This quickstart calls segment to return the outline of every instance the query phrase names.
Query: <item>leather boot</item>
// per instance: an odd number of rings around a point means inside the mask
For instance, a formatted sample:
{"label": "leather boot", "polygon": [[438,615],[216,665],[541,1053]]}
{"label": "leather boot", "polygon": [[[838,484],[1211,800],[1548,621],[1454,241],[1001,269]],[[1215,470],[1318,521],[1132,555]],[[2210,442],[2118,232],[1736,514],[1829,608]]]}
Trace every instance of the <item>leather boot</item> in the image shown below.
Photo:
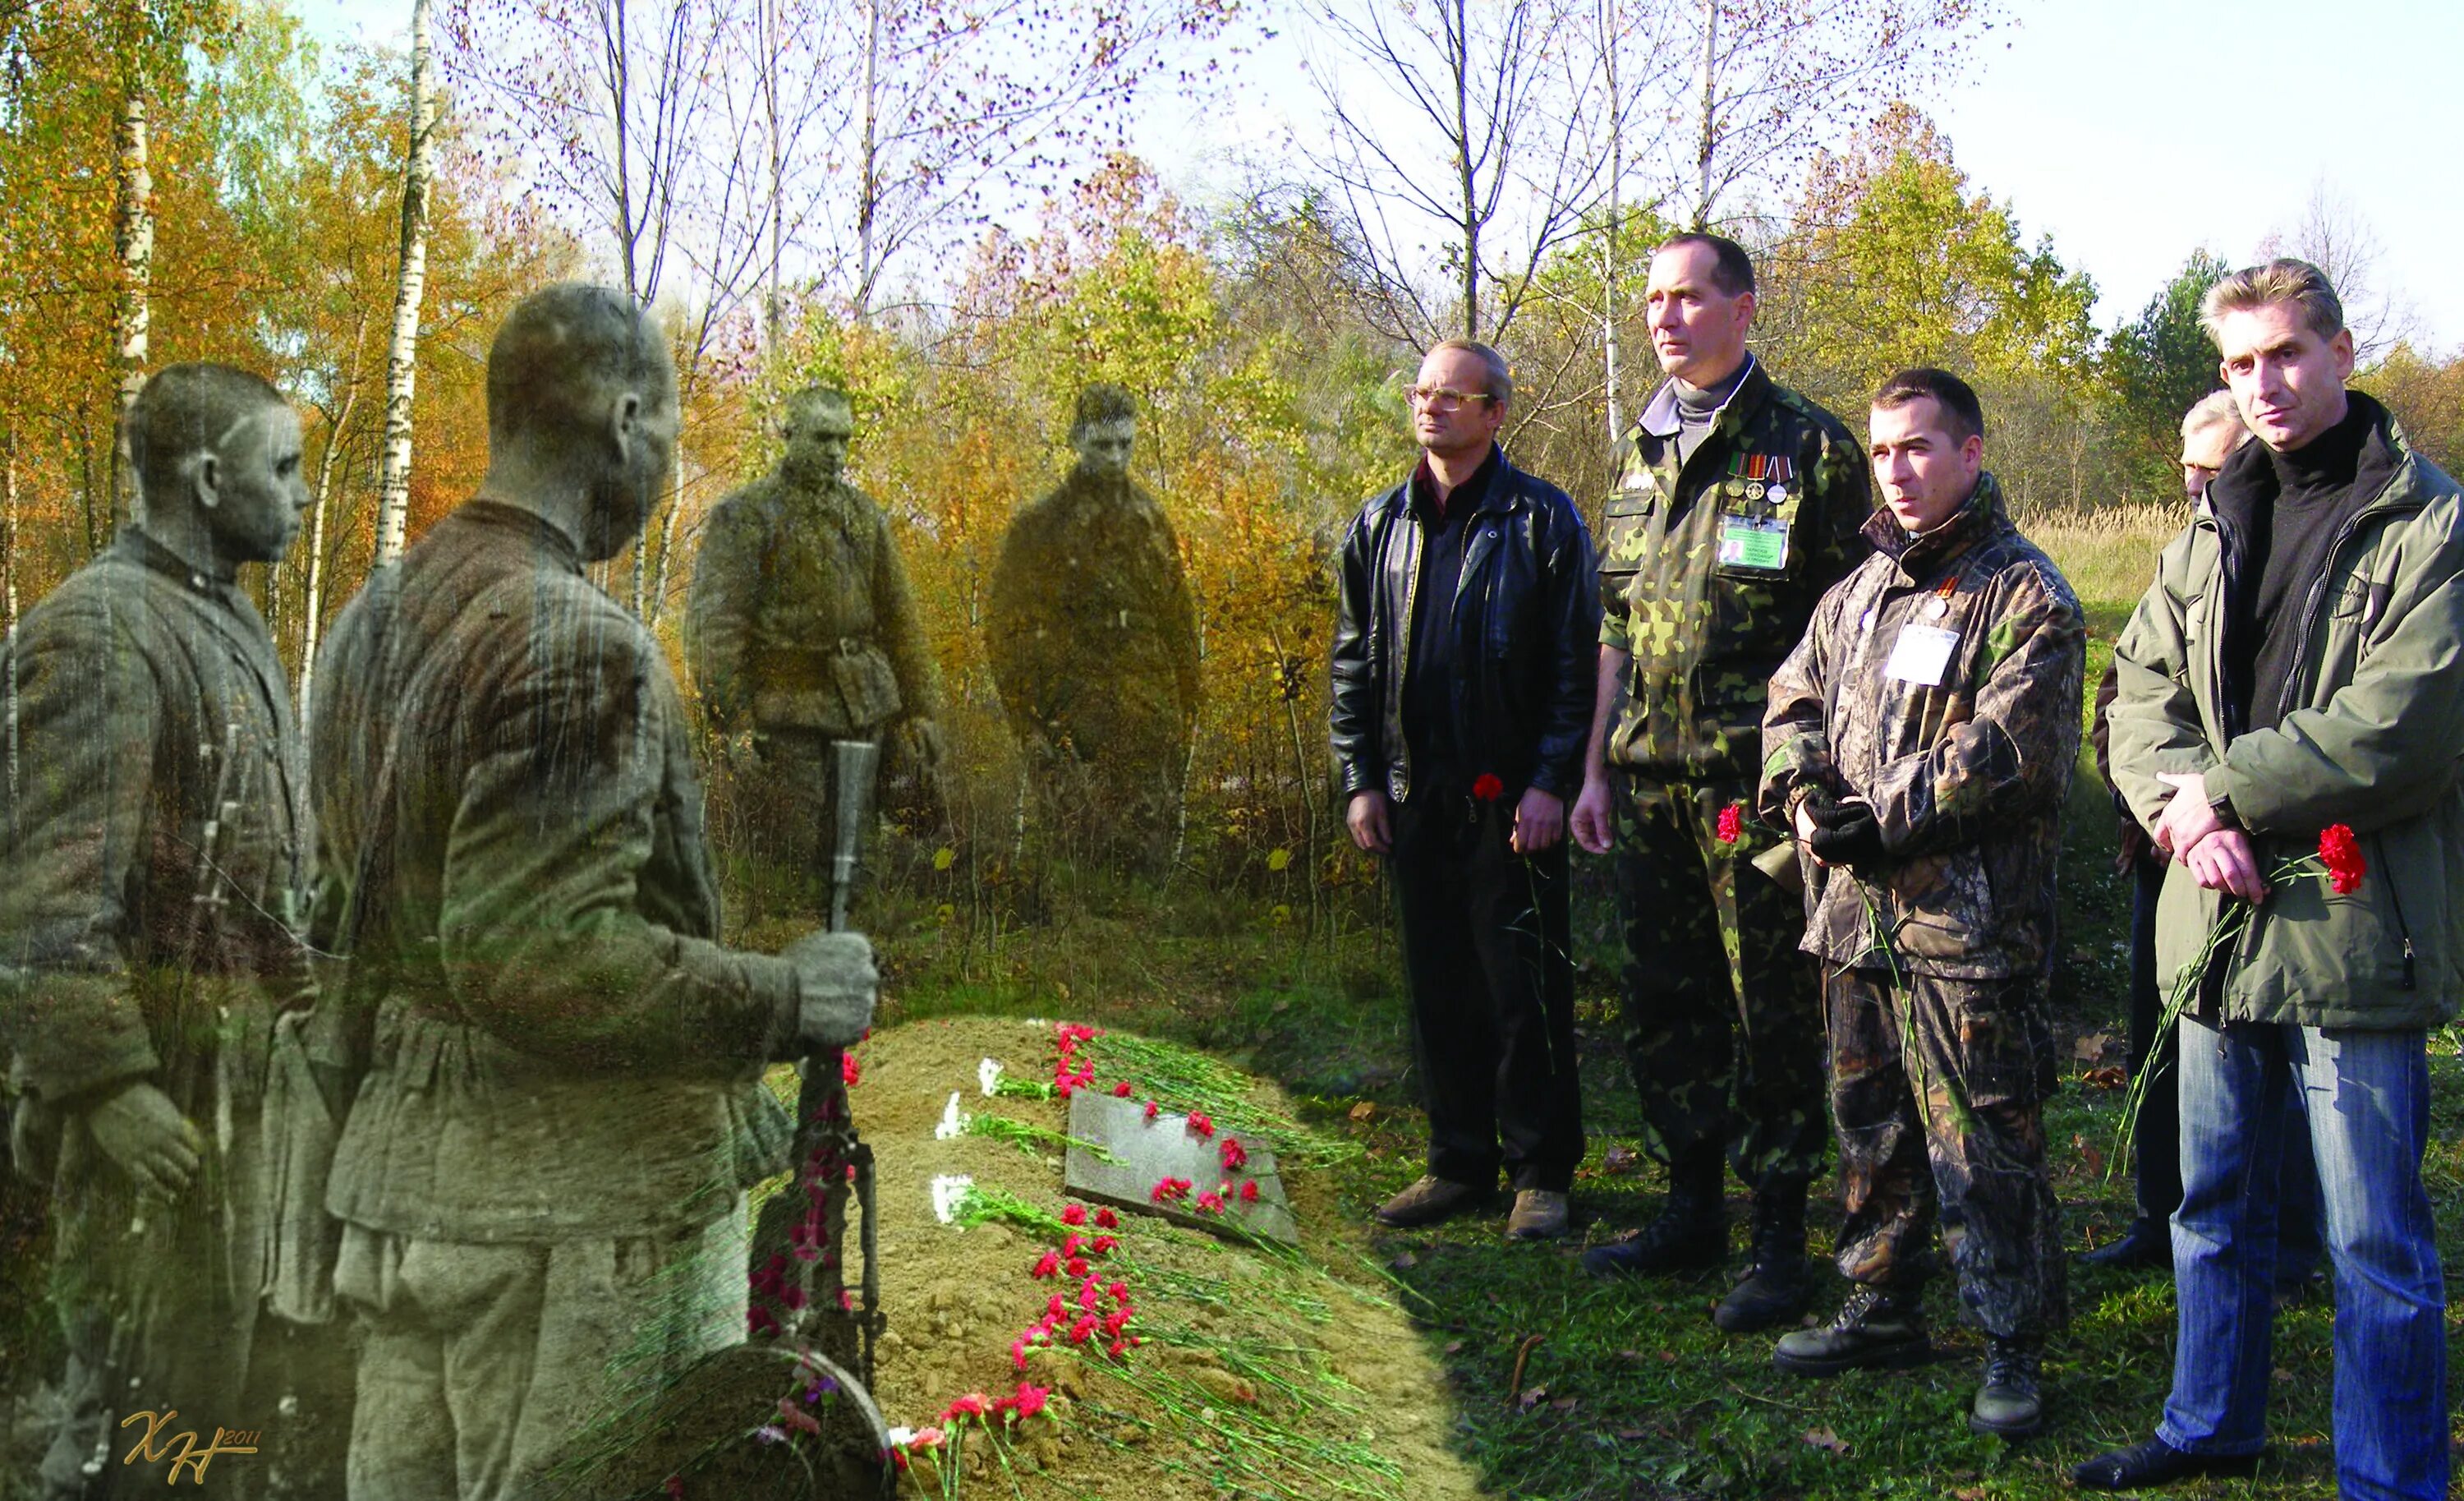
{"label": "leather boot", "polygon": [[1706,1148],[1692,1150],[1670,1164],[1670,1189],[1660,1216],[1631,1238],[1590,1248],[1583,1256],[1584,1268],[1595,1274],[1659,1274],[1714,1267],[1726,1256],[1727,1237],[1721,1192],[1725,1168],[1722,1150],[1716,1142]]}
{"label": "leather boot", "polygon": [[1799,1177],[1770,1177],[1759,1185],[1753,1199],[1752,1263],[1747,1274],[1718,1305],[1713,1315],[1716,1326],[1728,1333],[1754,1332],[1795,1322],[1805,1312],[1813,1292],[1812,1269],[1805,1253],[1808,1181]]}
{"label": "leather boot", "polygon": [[1917,1291],[1889,1289],[1859,1284],[1828,1328],[1797,1331],[1781,1337],[1773,1353],[1774,1367],[1791,1374],[1825,1377],[1855,1369],[1909,1367],[1927,1360],[1931,1354]]}
{"label": "leather boot", "polygon": [[2014,1441],[2032,1435],[2040,1428],[2042,1420],[2041,1375],[2041,1340],[1991,1336],[1982,1383],[1971,1407],[1970,1429]]}

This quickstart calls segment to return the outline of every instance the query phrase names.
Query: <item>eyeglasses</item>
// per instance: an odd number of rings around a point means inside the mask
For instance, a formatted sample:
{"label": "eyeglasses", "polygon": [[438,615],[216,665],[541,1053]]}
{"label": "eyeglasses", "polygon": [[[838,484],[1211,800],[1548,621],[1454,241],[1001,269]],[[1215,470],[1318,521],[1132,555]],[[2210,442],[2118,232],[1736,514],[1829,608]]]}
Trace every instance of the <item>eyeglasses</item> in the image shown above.
{"label": "eyeglasses", "polygon": [[1441,410],[1455,409],[1469,402],[1494,402],[1497,398],[1486,392],[1468,392],[1450,387],[1415,386],[1406,390],[1407,398],[1416,406]]}

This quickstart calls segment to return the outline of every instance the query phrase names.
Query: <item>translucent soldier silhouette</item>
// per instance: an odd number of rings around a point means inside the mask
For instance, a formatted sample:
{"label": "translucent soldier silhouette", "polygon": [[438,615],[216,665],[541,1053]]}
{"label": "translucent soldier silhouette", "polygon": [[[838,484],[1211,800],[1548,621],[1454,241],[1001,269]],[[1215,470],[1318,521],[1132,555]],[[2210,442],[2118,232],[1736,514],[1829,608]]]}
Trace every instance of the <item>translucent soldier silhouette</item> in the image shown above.
{"label": "translucent soldier silhouette", "polygon": [[720,500],[706,523],[690,594],[686,629],[687,658],[710,722],[729,743],[728,795],[749,852],[827,911],[836,815],[835,744],[843,740],[883,741],[891,778],[914,784],[911,803],[933,805],[940,755],[937,685],[895,540],[881,506],[842,478],[853,414],[844,392],[812,387],[790,398],[784,426],[785,449],[776,470]]}
{"label": "translucent soldier silhouette", "polygon": [[337,621],[322,665],[312,745],[321,849],[314,937],[349,959],[338,1066],[363,1072],[334,1161],[327,1207],[344,1223],[335,1290],[365,1325],[349,1471],[353,1501],[530,1495],[589,1425],[746,1335],[746,1187],[785,1167],[789,1121],[759,1081],[767,1063],[853,1042],[869,1023],[875,985],[869,945],[857,935],[815,934],[775,958],[722,948],[684,709],[659,643],[584,574],[637,537],[673,460],[675,377],[659,330],[621,293],[570,283],[534,294],[510,314],[488,357],[489,469],[481,490],[375,577]]}
{"label": "translucent soldier silhouette", "polygon": [[293,923],[305,875],[301,775],[286,681],[262,617],[235,581],[239,564],[282,558],[305,505],[298,419],[262,378],[222,365],[166,366],[143,386],[126,419],[140,511],[103,552],[26,614],[12,644],[21,762],[15,786],[0,784],[0,1032],[19,1095],[12,1128],[19,1168],[53,1182],[55,1252],[51,1291],[70,1346],[67,1406],[41,1468],[46,1497],[96,1496],[114,1484],[163,1483],[162,1469],[120,1471],[120,1420],[140,1410],[180,1408],[210,1427],[266,1428],[274,1398],[252,1388],[268,1205],[259,1124],[276,1013],[312,1000],[312,985]]}
{"label": "translucent soldier silhouette", "polygon": [[1069,438],[1079,461],[1058,489],[1021,511],[1010,527],[994,575],[987,620],[987,651],[1005,710],[1026,761],[1038,821],[1050,832],[1083,838],[1096,855],[1153,872],[1170,859],[1177,842],[1182,788],[1199,693],[1199,656],[1195,611],[1173,527],[1157,501],[1128,476],[1138,419],[1128,391],[1099,383],[1081,391]]}

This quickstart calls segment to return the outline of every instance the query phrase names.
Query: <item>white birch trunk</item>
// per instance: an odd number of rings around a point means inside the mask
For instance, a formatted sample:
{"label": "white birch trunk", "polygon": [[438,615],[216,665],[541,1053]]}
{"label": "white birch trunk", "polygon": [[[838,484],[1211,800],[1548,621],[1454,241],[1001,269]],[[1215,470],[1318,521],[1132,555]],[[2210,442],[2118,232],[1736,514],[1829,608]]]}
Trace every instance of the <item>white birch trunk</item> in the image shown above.
{"label": "white birch trunk", "polygon": [[412,418],[420,313],[424,293],[429,191],[432,178],[436,121],[429,26],[430,0],[414,0],[412,25],[411,118],[402,210],[400,270],[387,361],[385,433],[379,467],[376,563],[381,565],[399,560],[405,546],[412,444]]}
{"label": "white birch trunk", "polygon": [[19,761],[18,673],[13,643],[19,609],[17,527],[16,439],[13,425],[0,439],[0,646],[11,648],[0,653],[6,660],[6,681],[0,684],[0,695],[5,695],[5,705],[0,705],[0,738],[5,738],[5,762],[11,812],[19,806],[20,771]]}
{"label": "white birch trunk", "polygon": [[142,90],[132,82],[123,106],[119,134],[119,222],[116,247],[119,260],[119,303],[116,313],[117,408],[112,464],[112,501],[115,523],[137,514],[138,495],[126,433],[126,416],[144,380],[149,340],[149,286],[154,233],[149,168],[147,102]]}
{"label": "white birch trunk", "polygon": [[320,632],[324,554],[324,536],[333,476],[343,437],[359,395],[356,355],[354,379],[332,424],[320,463],[312,503],[308,543],[308,573],[303,609],[303,646],[296,695],[296,722],[303,742],[308,733],[313,701],[315,666]]}

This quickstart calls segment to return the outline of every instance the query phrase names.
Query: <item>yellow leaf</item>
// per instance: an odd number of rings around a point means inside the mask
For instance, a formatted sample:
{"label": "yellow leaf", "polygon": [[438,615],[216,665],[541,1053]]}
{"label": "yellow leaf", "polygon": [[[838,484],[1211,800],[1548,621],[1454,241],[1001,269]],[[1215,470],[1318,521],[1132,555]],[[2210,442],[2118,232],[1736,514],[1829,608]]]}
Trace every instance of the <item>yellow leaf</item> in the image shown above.
{"label": "yellow leaf", "polygon": [[1266,866],[1269,871],[1279,872],[1285,871],[1290,863],[1290,851],[1284,848],[1277,848],[1269,852],[1266,859]]}
{"label": "yellow leaf", "polygon": [[933,867],[935,872],[946,872],[951,868],[955,860],[955,850],[944,845],[935,850],[933,857]]}

